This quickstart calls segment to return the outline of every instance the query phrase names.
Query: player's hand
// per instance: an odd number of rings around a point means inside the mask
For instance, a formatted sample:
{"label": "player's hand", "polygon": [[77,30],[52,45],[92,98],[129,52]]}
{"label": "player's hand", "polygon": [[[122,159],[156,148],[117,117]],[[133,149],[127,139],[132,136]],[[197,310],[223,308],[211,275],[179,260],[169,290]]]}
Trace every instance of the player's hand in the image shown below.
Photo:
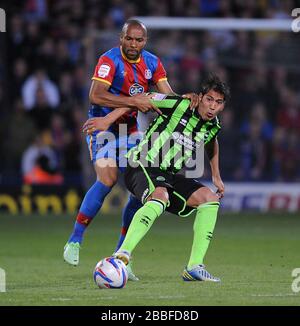
{"label": "player's hand", "polygon": [[132,97],[131,99],[133,103],[133,106],[137,108],[137,110],[141,111],[141,112],[145,113],[151,110],[157,112],[158,114],[162,114],[162,113],[151,101],[151,100],[154,95],[152,94],[148,94],[142,93],[144,94],[139,94]]}
{"label": "player's hand", "polygon": [[91,118],[87,120],[84,124],[82,129],[83,131],[84,132],[89,135],[93,133],[95,131],[106,131],[111,125],[111,124],[107,118],[103,117],[94,117],[96,118]]}
{"label": "player's hand", "polygon": [[219,198],[222,198],[224,196],[225,188],[224,184],[220,176],[213,176],[212,179],[213,183],[217,189],[217,196],[218,194]]}
{"label": "player's hand", "polygon": [[199,96],[197,94],[193,93],[188,93],[181,96],[184,98],[186,98],[190,100],[191,101],[190,108],[193,109],[197,108],[199,104]]}

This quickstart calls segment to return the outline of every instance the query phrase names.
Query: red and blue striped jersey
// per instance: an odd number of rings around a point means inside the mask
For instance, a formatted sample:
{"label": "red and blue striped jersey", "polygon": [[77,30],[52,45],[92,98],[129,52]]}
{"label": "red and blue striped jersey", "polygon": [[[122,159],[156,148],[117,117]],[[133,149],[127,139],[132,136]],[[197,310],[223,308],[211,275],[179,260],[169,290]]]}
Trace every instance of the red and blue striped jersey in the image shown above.
{"label": "red and blue striped jersey", "polygon": [[[120,47],[116,47],[106,52],[100,57],[93,76],[91,79],[103,82],[109,85],[109,92],[116,95],[133,96],[140,93],[148,92],[151,85],[155,85],[162,80],[166,80],[166,72],[159,58],[146,50],[142,50],[140,57],[136,60],[130,60],[125,57]],[[129,134],[137,130],[137,123],[136,121],[137,111],[124,115],[120,121],[127,124]],[[112,109],[109,108],[92,104],[89,113],[89,117],[106,116]],[[117,124],[116,122],[112,129],[116,131]]]}

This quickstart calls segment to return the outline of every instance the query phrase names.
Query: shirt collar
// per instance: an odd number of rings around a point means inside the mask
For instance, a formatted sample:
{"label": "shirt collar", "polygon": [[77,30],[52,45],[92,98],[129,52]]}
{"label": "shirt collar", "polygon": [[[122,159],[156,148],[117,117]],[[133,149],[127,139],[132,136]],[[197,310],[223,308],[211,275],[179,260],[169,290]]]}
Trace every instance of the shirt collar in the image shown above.
{"label": "shirt collar", "polygon": [[192,110],[193,115],[194,115],[203,123],[208,123],[206,124],[211,125],[215,123],[216,122],[216,118],[215,118],[212,120],[203,120],[203,119],[196,108]]}
{"label": "shirt collar", "polygon": [[199,120],[203,120],[199,113],[197,108],[194,108],[192,111],[193,115],[195,115]]}

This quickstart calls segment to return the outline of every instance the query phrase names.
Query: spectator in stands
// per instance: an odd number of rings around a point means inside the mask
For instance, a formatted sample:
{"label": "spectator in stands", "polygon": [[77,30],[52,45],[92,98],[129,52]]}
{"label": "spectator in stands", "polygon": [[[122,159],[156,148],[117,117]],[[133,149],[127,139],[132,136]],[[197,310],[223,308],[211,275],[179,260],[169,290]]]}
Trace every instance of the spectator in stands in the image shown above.
{"label": "spectator in stands", "polygon": [[282,88],[281,97],[281,107],[278,113],[277,120],[277,122],[278,126],[282,126],[288,130],[293,130],[297,131],[300,136],[300,105],[299,100],[295,92],[287,88],[283,89]]}
{"label": "spectator in stands", "polygon": [[1,119],[1,125],[0,130],[3,131],[1,144],[3,147],[3,151],[4,155],[1,155],[1,160],[6,170],[13,171],[20,171],[21,167],[21,159],[24,152],[33,141],[35,137],[37,131],[34,123],[30,117],[26,113],[24,109],[23,104],[21,98],[17,98],[14,102],[11,109],[12,113],[9,117],[5,119]]}
{"label": "spectator in stands", "polygon": [[26,61],[22,58],[18,58],[14,63],[13,68],[13,75],[11,80],[9,83],[9,87],[13,87],[14,91],[13,97],[10,100],[12,101],[17,98],[21,98],[21,92],[22,86],[24,83],[26,79],[26,77],[28,73],[28,66]]}
{"label": "spectator in stands", "polygon": [[23,179],[25,184],[38,185],[59,185],[63,184],[63,176],[59,173],[51,168],[49,164],[49,158],[45,155],[41,155],[36,158],[36,162],[33,168],[28,172],[24,175]]}
{"label": "spectator in stands", "polygon": [[274,177],[274,181],[289,182],[299,182],[300,180],[299,166],[300,162],[300,145],[298,140],[299,136],[296,131],[289,131],[281,127],[277,127],[274,133],[273,142],[273,164],[272,169]]}
{"label": "spectator in stands", "polygon": [[26,110],[31,110],[36,105],[37,101],[37,96],[40,94],[37,90],[41,89],[45,95],[47,103],[50,107],[55,108],[59,105],[60,98],[58,89],[54,82],[50,80],[43,69],[37,69],[34,74],[28,77],[24,84],[22,88],[22,96],[24,104]]}
{"label": "spectator in stands", "polygon": [[45,88],[39,87],[36,90],[35,98],[35,103],[31,110],[27,112],[28,116],[32,119],[35,124],[36,128],[40,130],[43,130],[48,128],[54,110],[51,108],[46,97],[46,95],[44,89]]}
{"label": "spectator in stands", "polygon": [[42,21],[46,19],[47,17],[47,1],[45,0],[27,0],[25,1],[24,10],[24,18],[28,21]]}
{"label": "spectator in stands", "polygon": [[42,155],[47,156],[48,160],[49,167],[53,170],[58,169],[58,164],[57,157],[55,152],[51,146],[51,136],[49,131],[44,131],[37,135],[34,141],[24,152],[22,158],[22,172],[23,176],[24,176],[31,172],[34,168],[38,158]]}

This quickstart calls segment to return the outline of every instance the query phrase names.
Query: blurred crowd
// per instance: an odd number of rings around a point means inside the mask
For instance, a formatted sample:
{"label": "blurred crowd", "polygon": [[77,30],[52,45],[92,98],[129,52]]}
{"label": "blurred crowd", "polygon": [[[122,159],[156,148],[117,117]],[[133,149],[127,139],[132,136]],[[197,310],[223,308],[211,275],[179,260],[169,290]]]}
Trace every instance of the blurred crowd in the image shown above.
{"label": "blurred crowd", "polygon": [[[81,127],[87,115],[89,90],[91,73],[101,53],[118,44],[118,34],[124,21],[133,16],[233,17],[254,18],[290,18],[292,8],[297,7],[297,1],[261,0],[252,1],[232,0],[152,0],[136,1],[114,0],[107,1],[87,0],[26,0],[22,1],[11,1],[7,12],[7,33],[1,35],[0,72],[0,138],[0,171],[2,182],[19,182],[34,183],[36,177],[42,183],[80,182],[84,164],[89,164],[87,155],[81,155],[85,145]],[[200,31],[150,30],[147,48],[160,57],[167,71],[169,82],[177,93],[198,92],[201,79],[212,70],[230,85],[232,97],[221,117],[223,128],[219,138],[221,150],[221,171],[225,180],[238,181],[300,181],[300,48],[299,35],[291,32]],[[98,32],[98,43],[90,35],[92,30]],[[96,44],[96,48],[91,56],[90,48]],[[110,42],[100,41],[112,36]]]}

